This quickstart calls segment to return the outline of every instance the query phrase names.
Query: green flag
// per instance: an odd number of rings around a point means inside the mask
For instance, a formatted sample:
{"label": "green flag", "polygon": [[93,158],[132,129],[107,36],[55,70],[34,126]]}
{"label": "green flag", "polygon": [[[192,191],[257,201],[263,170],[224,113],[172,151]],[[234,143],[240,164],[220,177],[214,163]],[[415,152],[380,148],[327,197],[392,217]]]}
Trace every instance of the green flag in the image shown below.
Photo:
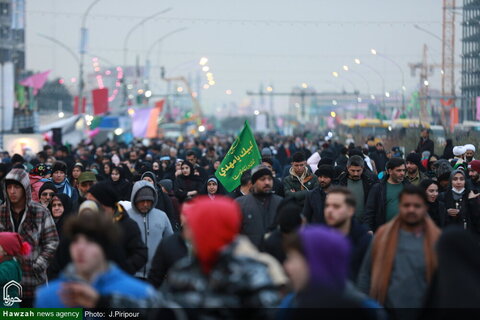
{"label": "green flag", "polygon": [[244,171],[248,170],[257,165],[260,164],[261,156],[252,131],[247,121],[246,121],[243,129],[231,147],[215,173],[215,175],[229,193],[240,185],[240,179]]}

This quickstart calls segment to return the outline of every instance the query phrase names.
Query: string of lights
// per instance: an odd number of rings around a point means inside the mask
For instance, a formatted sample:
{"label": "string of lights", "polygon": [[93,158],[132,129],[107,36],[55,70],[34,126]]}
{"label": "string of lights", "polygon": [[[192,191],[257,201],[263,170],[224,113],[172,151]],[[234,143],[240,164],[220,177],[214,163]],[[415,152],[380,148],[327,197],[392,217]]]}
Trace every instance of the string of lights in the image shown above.
{"label": "string of lights", "polygon": [[[442,21],[438,20],[420,21],[415,20],[391,21],[357,21],[311,20],[282,20],[260,19],[229,19],[207,18],[164,17],[156,17],[153,21],[162,21],[168,23],[175,22],[197,24],[227,24],[232,25],[236,24],[245,25],[252,25],[256,26],[260,25],[271,26],[326,26],[386,26],[409,26],[417,24],[420,25],[441,25]],[[64,18],[79,17],[83,14],[74,12],[57,12],[30,10],[26,14],[34,15],[59,17]],[[101,14],[91,14],[88,19],[97,19],[106,20],[110,19],[121,20],[125,20],[144,19],[144,16],[123,15]]]}

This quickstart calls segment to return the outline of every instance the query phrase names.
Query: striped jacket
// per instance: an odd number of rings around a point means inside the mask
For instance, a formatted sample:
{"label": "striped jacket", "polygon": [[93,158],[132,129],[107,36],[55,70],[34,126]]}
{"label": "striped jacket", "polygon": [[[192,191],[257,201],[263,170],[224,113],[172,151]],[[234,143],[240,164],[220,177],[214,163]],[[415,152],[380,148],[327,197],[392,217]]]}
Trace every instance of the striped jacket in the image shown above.
{"label": "striped jacket", "polygon": [[22,236],[23,240],[28,242],[32,248],[31,254],[20,261],[22,270],[22,279],[21,284],[23,288],[23,297],[28,298],[32,298],[34,294],[36,287],[46,282],[46,271],[50,261],[53,257],[59,242],[58,236],[53,218],[48,210],[39,204],[32,201],[29,177],[25,170],[21,169],[12,169],[5,178],[5,181],[10,180],[14,180],[20,183],[24,187],[26,198],[26,210],[23,216],[18,230],[13,230],[15,229],[5,184],[4,187],[4,196],[6,200],[4,204],[0,206],[0,231],[17,232]]}

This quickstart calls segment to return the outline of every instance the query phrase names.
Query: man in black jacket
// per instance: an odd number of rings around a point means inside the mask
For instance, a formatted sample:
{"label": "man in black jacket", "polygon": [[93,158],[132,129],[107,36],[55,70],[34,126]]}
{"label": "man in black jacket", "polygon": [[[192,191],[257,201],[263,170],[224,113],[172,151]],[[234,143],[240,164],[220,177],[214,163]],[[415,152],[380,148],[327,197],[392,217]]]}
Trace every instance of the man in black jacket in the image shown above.
{"label": "man in black jacket", "polygon": [[147,260],[147,248],[142,240],[140,230],[136,222],[129,217],[127,212],[118,202],[118,197],[112,186],[107,182],[102,181],[92,186],[87,193],[86,199],[99,202],[104,212],[104,214],[112,218],[114,222],[118,224],[121,229],[122,233],[119,245],[125,250],[126,258],[123,266],[119,266],[130,274],[134,274],[146,264]]}
{"label": "man in black jacket", "polygon": [[421,154],[425,151],[429,151],[431,153],[429,154],[434,154],[434,143],[429,137],[429,130],[427,129],[422,129],[421,133],[421,137],[416,149],[415,148],[415,152]]}
{"label": "man in black jacket", "polygon": [[355,218],[359,221],[363,221],[365,210],[365,204],[368,198],[369,193],[372,187],[377,181],[375,175],[368,175],[365,171],[365,162],[359,155],[353,155],[348,159],[347,166],[347,170],[340,175],[337,180],[337,184],[345,187],[351,191],[356,200],[356,207]]}
{"label": "man in black jacket", "polygon": [[272,171],[265,166],[259,165],[252,169],[252,173],[251,180],[253,185],[251,194],[236,199],[240,206],[243,214],[241,229],[241,233],[247,236],[253,244],[260,248],[266,233],[275,229],[277,221],[277,210],[282,198],[272,193],[273,179]]}
{"label": "man in black jacket", "polygon": [[326,199],[324,212],[326,224],[331,227],[336,229],[343,234],[349,239],[352,246],[351,248],[350,267],[350,279],[355,282],[363,260],[364,255],[367,251],[372,238],[371,234],[368,233],[368,229],[353,218],[355,211],[355,198],[351,191],[344,187],[339,186],[335,186],[330,189]]}
{"label": "man in black jacket", "polygon": [[324,206],[327,190],[331,185],[334,179],[335,175],[335,171],[333,166],[329,165],[320,165],[315,172],[315,174],[318,178],[319,185],[314,189],[308,192],[306,196],[302,213],[302,216],[306,219],[308,223],[325,223],[325,220],[323,212],[324,210]]}
{"label": "man in black jacket", "polygon": [[371,152],[370,157],[375,163],[375,166],[378,172],[381,172],[385,170],[386,163],[388,162],[388,158],[383,145],[381,142],[377,142],[376,146],[375,147],[375,151]]}
{"label": "man in black jacket", "polygon": [[406,178],[405,180],[406,168],[405,161],[401,158],[391,158],[386,166],[388,175],[380,182],[374,185],[370,191],[366,204],[364,222],[373,233],[377,228],[394,218],[398,213],[398,197],[405,184],[409,184]]}

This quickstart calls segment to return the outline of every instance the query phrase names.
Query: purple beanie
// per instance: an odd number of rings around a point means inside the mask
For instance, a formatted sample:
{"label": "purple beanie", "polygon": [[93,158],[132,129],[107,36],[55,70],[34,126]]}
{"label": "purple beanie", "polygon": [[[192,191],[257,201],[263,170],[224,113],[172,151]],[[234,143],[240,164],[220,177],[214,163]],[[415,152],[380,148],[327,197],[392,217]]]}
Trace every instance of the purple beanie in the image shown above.
{"label": "purple beanie", "polygon": [[306,226],[299,231],[300,238],[301,240],[310,271],[310,284],[314,286],[319,286],[335,290],[342,290],[345,285],[348,275],[350,248],[350,244],[346,237],[335,229],[322,226]]}

